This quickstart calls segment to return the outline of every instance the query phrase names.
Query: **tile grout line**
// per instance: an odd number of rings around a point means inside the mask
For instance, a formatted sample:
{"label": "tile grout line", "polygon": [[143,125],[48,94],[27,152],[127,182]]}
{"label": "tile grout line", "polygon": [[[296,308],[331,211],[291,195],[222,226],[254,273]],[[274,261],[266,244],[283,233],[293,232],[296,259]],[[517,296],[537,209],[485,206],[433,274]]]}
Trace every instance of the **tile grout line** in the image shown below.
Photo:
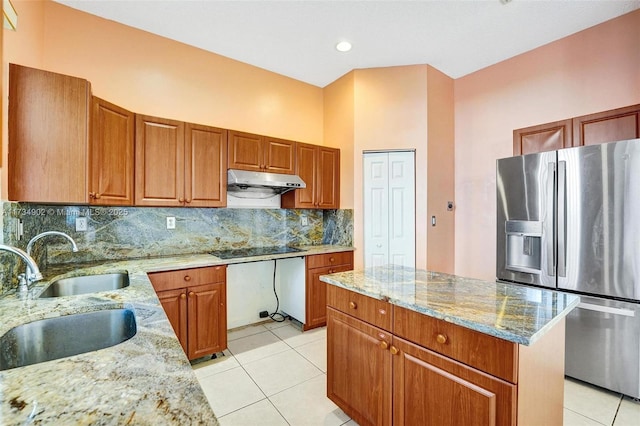
{"label": "tile grout line", "polygon": [[572,409],[565,407],[562,408],[569,411],[570,411],[573,413],[585,418],[600,425],[605,426],[613,426],[613,423],[610,425],[605,424],[598,421],[582,413],[576,411]]}

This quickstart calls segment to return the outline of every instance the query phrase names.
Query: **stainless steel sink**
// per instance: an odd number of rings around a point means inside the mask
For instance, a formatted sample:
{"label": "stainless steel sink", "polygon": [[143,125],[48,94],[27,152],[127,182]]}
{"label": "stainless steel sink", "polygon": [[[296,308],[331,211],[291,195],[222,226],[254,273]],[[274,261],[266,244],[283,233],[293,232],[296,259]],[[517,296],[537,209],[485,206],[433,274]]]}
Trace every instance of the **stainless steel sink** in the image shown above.
{"label": "stainless steel sink", "polygon": [[128,340],[136,334],[137,330],[136,321],[133,311],[129,309],[112,309],[96,311],[88,313],[76,314],[40,320],[16,326],[0,337],[0,371],[44,362],[111,347]]}
{"label": "stainless steel sink", "polygon": [[67,296],[85,294],[103,291],[116,290],[129,286],[129,275],[125,272],[112,273],[95,275],[89,275],[65,278],[53,282],[40,294],[40,298]]}

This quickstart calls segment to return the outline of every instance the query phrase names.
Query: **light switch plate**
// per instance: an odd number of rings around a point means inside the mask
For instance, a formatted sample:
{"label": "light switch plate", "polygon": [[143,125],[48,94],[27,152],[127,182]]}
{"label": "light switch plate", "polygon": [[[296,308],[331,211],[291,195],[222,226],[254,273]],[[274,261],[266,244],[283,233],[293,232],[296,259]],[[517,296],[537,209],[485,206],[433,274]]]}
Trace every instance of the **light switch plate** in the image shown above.
{"label": "light switch plate", "polygon": [[304,226],[308,226],[308,220],[307,216],[301,216],[301,225]]}
{"label": "light switch plate", "polygon": [[87,218],[85,217],[77,217],[75,220],[75,226],[76,232],[82,232],[87,231],[88,225]]}

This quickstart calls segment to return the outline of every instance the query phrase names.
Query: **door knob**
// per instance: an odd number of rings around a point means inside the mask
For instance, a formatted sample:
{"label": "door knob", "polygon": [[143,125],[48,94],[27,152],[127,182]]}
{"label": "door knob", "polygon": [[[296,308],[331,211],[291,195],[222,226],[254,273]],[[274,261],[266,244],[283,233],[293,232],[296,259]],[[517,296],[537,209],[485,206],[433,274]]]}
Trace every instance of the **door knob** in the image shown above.
{"label": "door knob", "polygon": [[436,339],[438,343],[443,344],[447,342],[447,340],[448,340],[446,335],[442,334],[438,333],[440,334],[437,334]]}
{"label": "door knob", "polygon": [[386,350],[389,346],[389,344],[385,341],[380,341],[379,346],[381,349]]}
{"label": "door knob", "polygon": [[394,346],[391,346],[390,349],[390,353],[393,355],[395,355],[399,353],[399,349]]}
{"label": "door knob", "polygon": [[351,301],[349,303],[349,307],[352,309],[357,309],[357,304],[355,302]]}

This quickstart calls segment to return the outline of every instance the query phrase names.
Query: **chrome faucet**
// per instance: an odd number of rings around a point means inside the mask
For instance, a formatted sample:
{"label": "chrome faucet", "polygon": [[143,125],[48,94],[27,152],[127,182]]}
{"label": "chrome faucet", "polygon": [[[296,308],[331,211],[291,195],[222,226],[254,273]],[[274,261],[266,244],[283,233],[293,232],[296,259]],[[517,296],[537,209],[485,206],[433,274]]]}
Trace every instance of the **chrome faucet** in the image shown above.
{"label": "chrome faucet", "polygon": [[[34,243],[40,239],[47,236],[60,236],[66,238],[71,243],[72,247],[72,252],[78,252],[78,248],[74,240],[67,234],[63,232],[55,231],[47,231],[39,234],[33,237],[28,243],[26,249],[26,254],[31,260],[31,253]],[[42,279],[42,275],[40,273],[40,278],[34,280],[33,272],[33,268],[28,265],[26,273],[26,286],[27,292],[31,285],[31,284],[39,279]],[[25,281],[19,278],[19,292],[23,292]]]}
{"label": "chrome faucet", "polygon": [[23,259],[27,266],[27,270],[26,279],[20,277],[20,285],[18,291],[23,292],[28,291],[29,285],[33,282],[43,279],[43,275],[42,275],[36,262],[31,256],[22,250],[18,248],[8,245],[0,244],[0,250],[7,251],[11,253],[15,254]]}
{"label": "chrome faucet", "polygon": [[74,240],[67,234],[63,232],[55,231],[47,231],[39,234],[35,236],[28,242],[26,250],[28,255],[31,256],[31,251],[35,242],[40,239],[47,236],[54,235],[61,236],[67,239],[72,245],[72,252],[78,252],[78,248]]}

